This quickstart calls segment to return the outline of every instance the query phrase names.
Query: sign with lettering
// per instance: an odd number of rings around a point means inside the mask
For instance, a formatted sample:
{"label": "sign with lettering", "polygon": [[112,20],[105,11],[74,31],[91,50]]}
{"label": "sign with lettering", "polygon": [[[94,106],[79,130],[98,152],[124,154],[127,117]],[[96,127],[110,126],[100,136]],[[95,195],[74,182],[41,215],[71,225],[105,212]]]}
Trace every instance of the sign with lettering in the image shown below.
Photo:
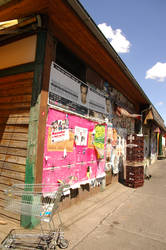
{"label": "sign with lettering", "polygon": [[52,62],[50,75],[49,88],[49,93],[48,104],[55,106],[59,106],[81,114],[88,114],[88,110],[90,110],[102,113],[109,113],[106,109],[106,98],[103,92],[88,86],[87,84],[83,82],[67,71],[58,65],[56,63]]}

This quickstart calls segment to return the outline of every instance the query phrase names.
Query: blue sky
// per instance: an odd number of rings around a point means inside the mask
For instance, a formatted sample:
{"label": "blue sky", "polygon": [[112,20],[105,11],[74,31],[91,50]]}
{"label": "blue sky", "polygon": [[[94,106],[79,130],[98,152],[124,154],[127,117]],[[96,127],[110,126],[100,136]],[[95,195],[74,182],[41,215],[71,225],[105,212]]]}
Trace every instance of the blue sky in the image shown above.
{"label": "blue sky", "polygon": [[98,0],[80,0],[80,2],[104,34],[121,58],[146,94],[166,123],[166,0]]}

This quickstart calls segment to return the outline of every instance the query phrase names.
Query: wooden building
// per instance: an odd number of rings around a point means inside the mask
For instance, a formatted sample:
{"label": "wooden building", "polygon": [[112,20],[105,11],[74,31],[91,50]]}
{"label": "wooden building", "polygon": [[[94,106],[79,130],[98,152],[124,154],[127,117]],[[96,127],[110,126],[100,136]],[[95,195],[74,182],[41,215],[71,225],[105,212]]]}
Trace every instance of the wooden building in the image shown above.
{"label": "wooden building", "polygon": [[[0,129],[0,215],[6,215],[3,209],[4,203],[3,190],[14,183],[42,183],[45,136],[46,124],[49,109],[48,100],[48,94],[50,79],[51,65],[54,62],[78,79],[83,82],[87,82],[102,91],[104,87],[104,82],[107,82],[109,87],[115,90],[123,96],[132,107],[129,113],[132,119],[132,113],[141,114],[141,111],[147,109],[151,103],[137,82],[121,59],[108,42],[87,13],[78,1],[74,0],[58,1],[60,0],[19,0],[21,1],[0,0],[0,22],[17,19],[17,22],[0,30]],[[125,108],[122,101],[118,98],[115,105]],[[92,118],[95,121],[103,119],[99,116]],[[9,212],[8,217],[14,217]],[[77,116],[81,117],[81,113]]]}

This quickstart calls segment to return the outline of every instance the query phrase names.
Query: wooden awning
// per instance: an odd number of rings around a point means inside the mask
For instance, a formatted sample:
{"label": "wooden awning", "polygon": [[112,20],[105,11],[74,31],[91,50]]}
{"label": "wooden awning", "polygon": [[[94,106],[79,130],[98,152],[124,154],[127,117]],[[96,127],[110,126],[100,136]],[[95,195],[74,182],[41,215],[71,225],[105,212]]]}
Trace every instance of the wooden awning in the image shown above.
{"label": "wooden awning", "polygon": [[151,120],[155,122],[159,127],[161,129],[165,132],[166,132],[166,128],[164,124],[164,121],[157,111],[154,107],[153,105],[151,108],[150,106],[150,108],[146,114],[144,121],[145,126],[148,122],[148,120]]}
{"label": "wooden awning", "polygon": [[146,125],[148,121],[149,120],[153,120],[154,118],[152,111],[153,110],[149,110],[144,120],[144,124]]}

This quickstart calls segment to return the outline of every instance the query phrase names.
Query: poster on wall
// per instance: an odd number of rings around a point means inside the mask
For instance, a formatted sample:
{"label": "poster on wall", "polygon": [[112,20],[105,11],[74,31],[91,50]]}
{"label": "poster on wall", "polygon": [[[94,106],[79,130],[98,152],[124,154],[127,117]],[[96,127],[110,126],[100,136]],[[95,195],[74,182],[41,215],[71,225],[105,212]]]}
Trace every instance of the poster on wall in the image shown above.
{"label": "poster on wall", "polygon": [[75,141],[76,145],[82,146],[86,146],[87,144],[88,133],[88,129],[86,128],[84,128],[76,126],[75,129]]}
{"label": "poster on wall", "polygon": [[98,156],[97,154],[98,158],[104,158],[105,141],[105,126],[103,125],[97,125],[95,128],[95,130],[94,143],[93,143],[95,147],[98,154]]}
{"label": "poster on wall", "polygon": [[89,109],[103,114],[107,113],[106,108],[106,100],[107,100],[105,96],[97,90],[93,88],[90,87],[89,90]]}
{"label": "poster on wall", "polygon": [[116,174],[120,172],[123,172],[124,164],[125,159],[126,161],[126,129],[120,128],[117,129],[113,128],[113,124],[109,124],[107,128],[107,161],[111,166],[113,174]]}
{"label": "poster on wall", "polygon": [[90,110],[95,111],[104,114],[109,112],[108,107],[110,110],[110,104],[108,105],[107,103],[108,101],[105,96],[102,92],[89,86],[64,69],[58,65],[56,63],[52,62],[51,66],[49,86],[49,93],[48,104],[55,106],[59,106],[76,112],[82,114],[87,114],[89,109]]}
{"label": "poster on wall", "polygon": [[[71,176],[74,187],[79,187],[79,185],[89,183],[95,179],[100,178],[105,176],[105,153],[105,125],[99,125],[95,122],[80,117],[55,110],[50,108],[48,114],[46,125],[45,143],[44,148],[43,171],[43,183],[47,184],[52,183],[56,183],[60,180],[64,180]],[[97,147],[102,155],[102,156],[99,160],[97,150]]]}
{"label": "poster on wall", "polygon": [[69,132],[68,127],[67,120],[56,120],[52,122],[51,127],[51,143],[53,144],[60,141],[64,141],[69,139]]}
{"label": "poster on wall", "polygon": [[88,86],[84,83],[68,72],[58,65],[52,61],[51,68],[49,86],[49,95],[48,104],[60,106],[65,106],[65,108],[69,108],[72,110],[82,114],[87,114],[88,112]]}

